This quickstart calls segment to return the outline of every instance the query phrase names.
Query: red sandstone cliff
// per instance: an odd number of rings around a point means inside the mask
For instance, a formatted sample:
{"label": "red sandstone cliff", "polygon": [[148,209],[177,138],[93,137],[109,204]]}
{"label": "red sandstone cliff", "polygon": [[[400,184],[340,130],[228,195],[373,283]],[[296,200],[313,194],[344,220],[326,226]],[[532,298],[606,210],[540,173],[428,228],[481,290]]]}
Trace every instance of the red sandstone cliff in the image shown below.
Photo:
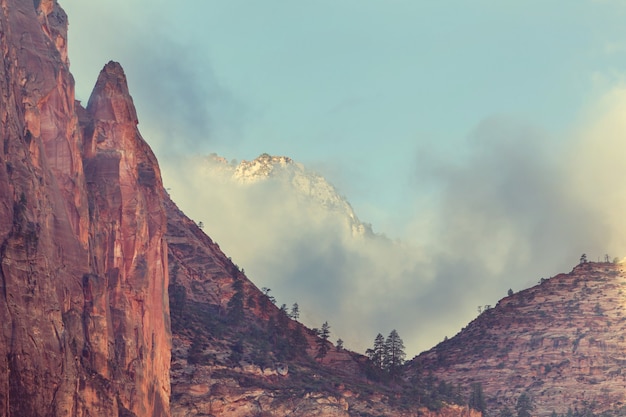
{"label": "red sandstone cliff", "polygon": [[113,381],[124,406],[139,416],[164,416],[168,414],[169,391],[170,339],[167,260],[167,248],[164,238],[167,225],[163,204],[164,193],[157,161],[151,150],[141,137],[137,128],[137,117],[122,68],[119,64],[110,61],[101,72],[81,121],[84,134],[84,167],[90,206],[89,260],[92,273],[84,278],[85,302],[84,321],[86,335],[95,335],[90,342],[84,355],[95,372]]}
{"label": "red sandstone cliff", "polygon": [[[67,17],[55,0],[28,1],[0,0],[0,47],[4,59],[0,71],[0,135],[2,139],[0,171],[0,286],[0,416],[169,416],[169,371],[170,339],[167,291],[168,283],[166,249],[163,237],[166,227],[159,170],[156,161],[136,130],[136,118],[121,68],[113,63],[104,68],[86,112],[75,104],[73,80],[69,72],[66,45]],[[83,127],[79,128],[79,113]]]}

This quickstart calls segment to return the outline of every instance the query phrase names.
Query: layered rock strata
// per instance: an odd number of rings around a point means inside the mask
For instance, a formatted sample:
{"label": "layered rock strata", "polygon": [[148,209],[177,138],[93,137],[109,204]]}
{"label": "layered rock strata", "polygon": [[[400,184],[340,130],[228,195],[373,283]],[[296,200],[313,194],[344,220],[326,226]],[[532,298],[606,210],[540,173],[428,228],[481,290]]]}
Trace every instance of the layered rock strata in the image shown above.
{"label": "layered rock strata", "polygon": [[540,284],[502,299],[495,307],[486,310],[457,335],[416,358],[411,365],[411,374],[431,373],[443,379],[467,387],[474,383],[481,383],[491,412],[496,414],[506,407],[513,410],[520,395],[524,393],[531,397],[535,407],[534,414],[547,416],[554,412],[564,414],[571,410],[601,412],[607,410],[622,411],[626,401],[624,388],[626,381],[626,276],[624,264],[605,263],[583,263],[569,273],[542,280]]}
{"label": "layered rock strata", "polygon": [[171,336],[169,319],[167,247],[164,237],[168,223],[163,205],[164,192],[156,158],[138,131],[136,111],[129,93],[124,72],[118,63],[110,62],[102,70],[88,103],[85,116],[81,122],[84,134],[84,163],[90,207],[90,267],[94,273],[83,279],[86,290],[86,334],[96,334],[94,342],[90,343],[88,357],[93,370],[119,384],[119,397],[124,406],[137,415],[160,416],[169,414],[169,375]]}

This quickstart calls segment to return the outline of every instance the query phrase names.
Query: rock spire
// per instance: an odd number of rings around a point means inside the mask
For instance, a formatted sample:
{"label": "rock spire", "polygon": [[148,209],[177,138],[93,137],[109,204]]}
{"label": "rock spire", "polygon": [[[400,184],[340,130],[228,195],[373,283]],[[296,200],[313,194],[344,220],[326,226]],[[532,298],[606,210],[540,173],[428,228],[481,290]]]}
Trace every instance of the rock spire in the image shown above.
{"label": "rock spire", "polygon": [[0,283],[0,416],[169,416],[169,381],[170,337],[168,300],[167,247],[163,238],[166,228],[161,179],[156,160],[137,130],[136,114],[119,64],[108,64],[100,76],[88,111],[77,104],[67,58],[67,17],[56,0],[0,0],[4,12],[0,14],[0,46],[5,58],[0,70],[0,156]]}

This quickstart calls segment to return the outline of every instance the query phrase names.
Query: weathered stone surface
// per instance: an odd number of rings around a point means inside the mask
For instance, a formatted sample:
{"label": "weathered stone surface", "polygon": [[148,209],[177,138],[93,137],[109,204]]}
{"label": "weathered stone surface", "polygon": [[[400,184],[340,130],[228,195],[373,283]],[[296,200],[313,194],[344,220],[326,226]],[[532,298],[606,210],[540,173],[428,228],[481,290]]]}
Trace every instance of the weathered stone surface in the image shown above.
{"label": "weathered stone surface", "polygon": [[[0,135],[2,139],[0,171],[0,332],[0,416],[169,416],[169,336],[166,247],[163,240],[165,217],[159,194],[162,190],[157,163],[136,131],[136,117],[111,119],[95,105],[88,113],[75,104],[73,79],[69,72],[66,45],[67,17],[55,0],[26,1],[0,0],[0,49],[4,59],[0,71]],[[78,114],[86,124],[111,133],[119,142],[106,141],[85,153]],[[106,97],[112,103],[133,103],[122,85]],[[108,158],[117,152],[120,158]]]}
{"label": "weathered stone surface", "polygon": [[97,288],[101,303],[88,296],[84,316],[88,325],[86,334],[96,333],[95,343],[90,343],[87,360],[93,358],[90,363],[98,374],[115,382],[118,386],[117,397],[118,405],[140,416],[167,416],[169,407],[170,327],[169,321],[167,249],[164,239],[167,224],[163,205],[164,193],[156,158],[139,133],[135,109],[129,93],[124,73],[119,63],[109,62],[101,72],[89,101],[86,111],[91,120],[84,124],[85,174],[89,196],[91,225],[90,234],[90,259],[97,278],[89,279],[87,288]]}
{"label": "weathered stone surface", "polygon": [[624,294],[626,290],[626,272],[623,264],[601,263],[587,263],[577,266],[570,274],[561,274],[547,280],[536,286],[500,300],[497,306],[484,312],[457,335],[422,354],[413,363],[413,372],[431,372],[445,380],[467,386],[474,382],[480,382],[489,401],[488,405],[494,414],[506,406],[513,410],[518,396],[524,392],[531,396],[536,406],[536,414],[566,413],[568,408],[582,410],[594,403],[596,412],[623,407],[625,403],[626,353],[626,309]]}
{"label": "weathered stone surface", "polygon": [[[61,52],[55,45],[64,45],[63,12],[55,2],[33,6],[32,2],[3,0],[0,18],[0,47],[5,65],[0,66],[0,136],[3,142],[0,169],[0,191],[3,203],[0,207],[0,280],[2,287],[0,302],[0,415],[13,416],[68,415],[76,411],[77,385],[85,373],[81,365],[78,347],[82,345],[83,335],[81,312],[83,304],[82,277],[87,271],[87,232],[88,216],[84,183],[80,179],[82,166],[74,107],[72,80]],[[53,23],[48,32],[42,31],[42,27],[49,18]],[[58,139],[58,147],[50,145]]]}

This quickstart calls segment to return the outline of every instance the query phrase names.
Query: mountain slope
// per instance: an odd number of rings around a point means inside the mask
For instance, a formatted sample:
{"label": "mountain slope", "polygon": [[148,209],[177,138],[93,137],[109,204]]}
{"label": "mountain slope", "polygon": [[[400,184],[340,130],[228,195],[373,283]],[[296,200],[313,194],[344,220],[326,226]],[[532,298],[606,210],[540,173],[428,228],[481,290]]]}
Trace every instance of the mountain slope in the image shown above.
{"label": "mountain slope", "polygon": [[[379,331],[386,333],[392,328],[397,328],[410,348],[417,350],[415,340],[424,345],[425,333],[434,341],[441,340],[440,330],[432,331],[436,325],[418,325],[404,312],[431,313],[428,301],[437,286],[433,285],[433,271],[424,250],[411,242],[394,240],[372,232],[370,226],[360,221],[349,204],[328,181],[289,158],[263,154],[255,160],[229,163],[216,155],[175,159],[175,166],[170,162],[165,175],[172,197],[185,213],[203,226],[205,231],[250,275],[259,286],[271,288],[279,303],[291,306],[295,301],[300,305],[302,321],[310,326],[319,326],[328,319],[333,329],[333,339],[341,338],[349,348],[364,351]],[[387,307],[399,303],[401,307],[392,310]]]}
{"label": "mountain slope", "polygon": [[458,334],[419,356],[410,363],[409,374],[420,375],[431,372],[449,382],[468,386],[473,383],[481,383],[492,415],[506,407],[513,409],[520,394],[525,393],[533,399],[537,415],[549,415],[554,411],[561,414],[567,413],[568,409],[596,411],[619,410],[625,405],[626,353],[626,271],[623,264],[608,263],[583,263],[568,274],[561,274],[543,281],[538,285],[502,299],[496,306],[485,311]]}
{"label": "mountain slope", "polygon": [[[399,387],[393,388],[369,381],[365,375],[367,360],[361,355],[334,347],[328,342],[329,353],[316,361],[320,339],[316,333],[291,318],[248,280],[246,276],[196,224],[185,216],[171,201],[167,201],[169,262],[171,282],[169,287],[173,337],[172,366],[172,416],[180,417],[211,415],[236,416],[265,415],[301,417],[310,416],[412,416],[418,411],[428,413],[419,400],[406,398]],[[464,408],[452,406],[444,409],[451,416],[468,413]]]}

